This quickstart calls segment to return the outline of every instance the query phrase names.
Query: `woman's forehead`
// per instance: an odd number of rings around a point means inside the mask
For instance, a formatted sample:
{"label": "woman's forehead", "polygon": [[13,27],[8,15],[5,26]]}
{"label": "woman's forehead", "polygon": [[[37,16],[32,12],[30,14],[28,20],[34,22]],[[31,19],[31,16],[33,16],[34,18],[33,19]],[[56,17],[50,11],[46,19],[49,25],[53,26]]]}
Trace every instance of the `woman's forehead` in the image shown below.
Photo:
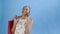
{"label": "woman's forehead", "polygon": [[29,7],[24,7],[24,9],[29,9]]}

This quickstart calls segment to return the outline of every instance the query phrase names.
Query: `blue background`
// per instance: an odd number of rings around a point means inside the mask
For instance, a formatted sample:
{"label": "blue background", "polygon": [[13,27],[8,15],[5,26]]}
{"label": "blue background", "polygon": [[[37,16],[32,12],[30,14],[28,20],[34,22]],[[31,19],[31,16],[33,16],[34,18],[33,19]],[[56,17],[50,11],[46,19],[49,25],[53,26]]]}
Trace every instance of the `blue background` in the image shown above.
{"label": "blue background", "polygon": [[25,5],[27,5],[31,7],[31,16],[33,20],[33,26],[32,24],[31,34],[60,34],[60,0],[0,0],[0,34],[7,34],[8,30],[8,20],[14,19],[13,18],[15,15],[19,15],[17,16],[21,15],[22,7]]}

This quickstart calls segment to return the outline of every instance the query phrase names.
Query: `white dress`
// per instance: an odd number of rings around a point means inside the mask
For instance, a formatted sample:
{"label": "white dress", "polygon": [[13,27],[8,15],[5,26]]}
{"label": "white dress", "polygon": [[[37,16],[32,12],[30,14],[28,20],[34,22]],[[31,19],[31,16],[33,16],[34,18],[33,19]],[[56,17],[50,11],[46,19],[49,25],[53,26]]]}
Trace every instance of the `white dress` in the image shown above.
{"label": "white dress", "polygon": [[25,34],[25,27],[27,23],[27,19],[18,19],[18,24],[17,22],[16,28],[14,34]]}

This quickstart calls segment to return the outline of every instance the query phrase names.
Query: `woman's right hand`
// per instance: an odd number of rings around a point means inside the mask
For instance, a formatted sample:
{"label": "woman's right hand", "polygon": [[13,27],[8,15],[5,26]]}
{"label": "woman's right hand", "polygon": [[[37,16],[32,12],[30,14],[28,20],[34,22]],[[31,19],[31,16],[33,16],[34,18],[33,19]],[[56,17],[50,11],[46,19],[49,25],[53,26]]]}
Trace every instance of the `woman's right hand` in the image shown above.
{"label": "woman's right hand", "polygon": [[14,16],[14,24],[17,24],[18,18],[17,16]]}
{"label": "woman's right hand", "polygon": [[14,24],[17,24],[17,20],[18,19],[14,18]]}

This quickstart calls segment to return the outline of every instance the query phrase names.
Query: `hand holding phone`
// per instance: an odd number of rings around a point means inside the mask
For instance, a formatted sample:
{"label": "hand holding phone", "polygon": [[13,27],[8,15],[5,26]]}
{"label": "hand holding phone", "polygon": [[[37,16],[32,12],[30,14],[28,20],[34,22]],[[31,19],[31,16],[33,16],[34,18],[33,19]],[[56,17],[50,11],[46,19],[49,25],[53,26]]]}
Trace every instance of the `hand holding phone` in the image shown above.
{"label": "hand holding phone", "polygon": [[26,11],[26,16],[29,16],[29,11]]}

